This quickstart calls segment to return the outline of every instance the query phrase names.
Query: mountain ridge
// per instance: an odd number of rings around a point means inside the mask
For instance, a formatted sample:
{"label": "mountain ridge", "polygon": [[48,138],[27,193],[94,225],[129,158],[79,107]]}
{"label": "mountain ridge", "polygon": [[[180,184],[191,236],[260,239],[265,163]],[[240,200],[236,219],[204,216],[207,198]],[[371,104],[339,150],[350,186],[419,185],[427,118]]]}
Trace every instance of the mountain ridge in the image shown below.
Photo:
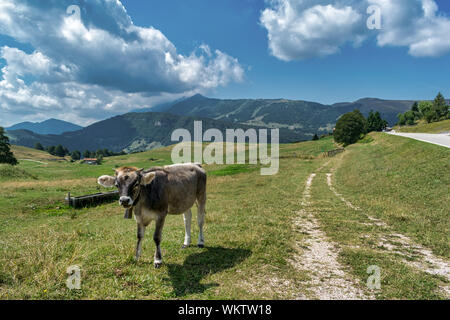
{"label": "mountain ridge", "polygon": [[[182,116],[166,113],[149,112],[145,113],[128,113],[97,122],[80,130],[56,135],[51,134],[47,135],[37,134],[28,130],[13,130],[7,131],[11,144],[33,147],[38,142],[45,146],[56,145],[60,144],[66,147],[71,151],[76,150],[82,151],[87,150],[96,150],[106,148],[115,152],[124,151],[129,152],[149,150],[156,147],[165,146],[176,143],[171,141],[171,135],[173,131],[180,128],[187,129],[193,138],[194,126],[194,121],[202,121],[203,131],[213,128],[218,128],[224,135],[226,129],[241,129],[246,130],[250,128],[261,129],[261,127],[230,123],[207,118]],[[309,139],[302,131],[280,129],[281,142],[293,142]]]}
{"label": "mountain ridge", "polygon": [[17,130],[28,130],[38,134],[61,134],[65,132],[77,131],[84,127],[69,122],[57,119],[51,118],[40,122],[30,122],[28,121],[15,124],[9,127],[7,127],[4,129],[8,131]]}
{"label": "mountain ridge", "polygon": [[116,116],[97,122],[79,130],[57,134],[39,134],[25,129],[17,130],[6,130],[13,144],[33,147],[36,142],[40,142],[45,146],[60,144],[72,150],[96,150],[106,148],[117,152],[123,150],[127,152],[140,151],[171,144],[170,136],[174,129],[187,128],[192,134],[194,120],[203,120],[204,130],[211,128],[217,128],[223,132],[228,128],[233,129],[239,128],[246,129],[276,128],[280,129],[280,143],[294,142],[311,139],[314,134],[323,134],[331,132],[337,120],[345,113],[358,109],[366,115],[372,110],[380,112],[382,117],[392,125],[397,121],[397,114],[409,110],[414,100],[385,100],[377,98],[363,98],[353,102],[344,102],[328,105],[307,101],[282,99],[221,99],[209,98],[198,94],[188,98],[161,105],[165,112],[133,112]]}
{"label": "mountain ridge", "polygon": [[324,128],[334,126],[337,120],[342,114],[358,109],[367,116],[371,110],[379,111],[382,117],[386,119],[391,125],[395,124],[397,120],[397,114],[409,110],[414,101],[412,100],[386,100],[375,98],[363,98],[353,102],[342,102],[331,105],[327,105],[310,101],[281,99],[221,99],[209,98],[199,95],[197,95],[175,104],[165,112],[188,116],[203,116],[218,120],[226,118],[228,121],[249,124],[257,124],[262,126],[275,127],[287,127],[291,126],[304,128],[309,133],[328,130],[319,130]]}

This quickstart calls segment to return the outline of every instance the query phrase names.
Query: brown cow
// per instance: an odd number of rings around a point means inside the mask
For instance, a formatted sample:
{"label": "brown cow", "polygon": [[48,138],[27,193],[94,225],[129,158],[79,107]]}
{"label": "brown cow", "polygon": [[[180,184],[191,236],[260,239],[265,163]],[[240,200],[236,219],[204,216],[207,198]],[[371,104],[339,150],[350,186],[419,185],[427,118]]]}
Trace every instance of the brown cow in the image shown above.
{"label": "brown cow", "polygon": [[153,220],[157,221],[153,238],[156,245],[156,250],[154,258],[154,264],[156,268],[161,267],[162,261],[160,246],[162,230],[167,214],[179,214],[184,213],[185,233],[184,248],[190,245],[191,237],[191,209],[195,202],[198,208],[198,224],[199,228],[198,247],[204,248],[203,226],[205,214],[206,196],[206,186],[207,176],[200,164],[186,163],[188,164],[178,164],[161,167],[155,167],[145,170],[132,167],[121,167],[115,171],[115,176],[102,176],[98,178],[98,183],[106,188],[116,186],[119,190],[119,203],[126,209],[133,211],[137,222],[137,235],[136,260],[138,260],[141,253],[141,248],[146,228]]}

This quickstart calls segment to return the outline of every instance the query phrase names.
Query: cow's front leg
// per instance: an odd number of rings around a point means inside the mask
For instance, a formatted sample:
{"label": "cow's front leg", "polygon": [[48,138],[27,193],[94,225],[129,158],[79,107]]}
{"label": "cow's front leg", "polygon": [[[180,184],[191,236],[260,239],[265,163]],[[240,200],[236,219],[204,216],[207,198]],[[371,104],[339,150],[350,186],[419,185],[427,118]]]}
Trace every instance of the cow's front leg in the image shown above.
{"label": "cow's front leg", "polygon": [[136,261],[138,261],[141,254],[142,246],[142,242],[144,238],[145,234],[145,226],[138,224],[137,227],[137,243],[135,257]]}
{"label": "cow's front leg", "polygon": [[191,229],[192,213],[190,208],[189,210],[185,212],[183,216],[184,220],[185,228],[185,234],[184,243],[182,247],[183,249],[189,247],[189,246],[191,242]]}
{"label": "cow's front leg", "polygon": [[153,237],[156,247],[156,249],[154,259],[154,264],[155,268],[159,268],[162,264],[162,256],[160,246],[161,241],[162,237],[162,231],[165,220],[165,216],[162,216],[157,219],[155,228],[154,237]]}

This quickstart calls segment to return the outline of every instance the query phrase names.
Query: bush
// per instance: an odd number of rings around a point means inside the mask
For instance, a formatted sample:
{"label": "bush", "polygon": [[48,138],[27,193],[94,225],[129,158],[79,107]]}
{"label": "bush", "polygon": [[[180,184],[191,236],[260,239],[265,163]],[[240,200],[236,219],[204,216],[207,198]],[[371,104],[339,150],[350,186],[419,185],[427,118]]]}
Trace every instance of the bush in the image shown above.
{"label": "bush", "polygon": [[345,114],[338,120],[334,134],[334,140],[338,143],[344,144],[344,146],[355,143],[367,132],[367,121],[364,117],[359,110],[355,110],[355,111]]}
{"label": "bush", "polygon": [[14,166],[10,165],[2,164],[4,165],[0,165],[0,177],[3,179],[9,180],[14,179],[37,179],[36,175],[31,174],[24,170]]}
{"label": "bush", "polygon": [[37,142],[35,145],[35,149],[39,150],[44,151],[44,148],[41,143]]}
{"label": "bush", "polygon": [[444,120],[449,118],[449,107],[446,103],[444,96],[440,92],[436,97],[433,102],[427,101],[415,102],[411,108],[411,110],[397,116],[399,120],[398,125],[402,126],[406,124],[410,125],[414,124],[416,120],[425,119],[429,123],[437,121]]}
{"label": "bush", "polygon": [[18,164],[18,162],[13,153],[11,152],[10,147],[9,139],[5,134],[3,127],[0,127],[0,163],[4,163],[8,164],[13,165],[13,166]]}
{"label": "bush", "polygon": [[74,161],[80,160],[81,159],[81,155],[80,151],[76,150],[72,152],[71,155],[71,159]]}

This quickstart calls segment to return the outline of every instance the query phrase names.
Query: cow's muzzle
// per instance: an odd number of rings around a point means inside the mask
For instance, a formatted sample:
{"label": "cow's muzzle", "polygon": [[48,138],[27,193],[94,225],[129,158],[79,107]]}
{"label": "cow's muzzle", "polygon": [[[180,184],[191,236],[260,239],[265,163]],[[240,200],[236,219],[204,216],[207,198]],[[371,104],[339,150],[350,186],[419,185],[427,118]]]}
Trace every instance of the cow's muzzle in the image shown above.
{"label": "cow's muzzle", "polygon": [[132,201],[131,197],[126,196],[121,196],[119,199],[120,206],[121,205],[125,208],[130,208],[132,205],[133,203],[133,199]]}

